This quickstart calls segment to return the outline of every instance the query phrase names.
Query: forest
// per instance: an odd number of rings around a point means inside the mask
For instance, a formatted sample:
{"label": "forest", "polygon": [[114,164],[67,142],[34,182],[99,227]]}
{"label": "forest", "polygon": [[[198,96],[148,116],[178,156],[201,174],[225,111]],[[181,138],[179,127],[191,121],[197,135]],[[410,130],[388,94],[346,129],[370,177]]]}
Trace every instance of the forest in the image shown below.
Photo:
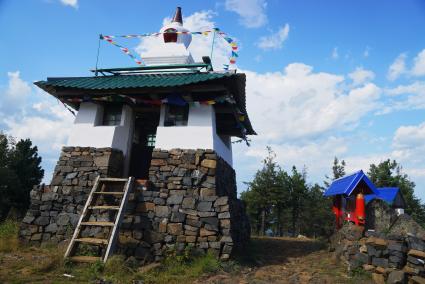
{"label": "forest", "polygon": [[[270,147],[267,147],[268,154],[262,162],[261,168],[257,171],[252,181],[246,183],[248,187],[246,191],[241,193],[241,198],[245,203],[250,220],[252,233],[261,236],[265,235],[274,236],[294,236],[303,235],[309,237],[327,237],[332,234],[334,226],[334,216],[331,209],[332,205],[332,199],[323,196],[324,190],[330,185],[332,181],[346,175],[346,162],[335,157],[329,176],[325,176],[322,185],[317,183],[312,184],[308,182],[307,166],[300,170],[293,166],[290,171],[286,171],[276,161],[276,155]],[[415,184],[403,171],[402,165],[393,160],[388,159],[376,164],[371,164],[366,174],[377,187],[399,187],[403,195],[407,205],[405,212],[410,215],[421,225],[425,226],[425,206],[415,194]]]}

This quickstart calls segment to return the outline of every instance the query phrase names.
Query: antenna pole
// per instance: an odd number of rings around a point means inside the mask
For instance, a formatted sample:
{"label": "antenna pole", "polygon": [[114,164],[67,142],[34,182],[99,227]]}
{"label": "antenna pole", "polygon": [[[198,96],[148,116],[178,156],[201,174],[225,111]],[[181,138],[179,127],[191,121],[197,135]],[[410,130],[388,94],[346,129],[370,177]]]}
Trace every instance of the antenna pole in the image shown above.
{"label": "antenna pole", "polygon": [[100,49],[100,42],[103,37],[103,35],[101,34],[99,34],[98,44],[97,55],[96,61],[95,72],[95,76],[98,76],[98,64]]}

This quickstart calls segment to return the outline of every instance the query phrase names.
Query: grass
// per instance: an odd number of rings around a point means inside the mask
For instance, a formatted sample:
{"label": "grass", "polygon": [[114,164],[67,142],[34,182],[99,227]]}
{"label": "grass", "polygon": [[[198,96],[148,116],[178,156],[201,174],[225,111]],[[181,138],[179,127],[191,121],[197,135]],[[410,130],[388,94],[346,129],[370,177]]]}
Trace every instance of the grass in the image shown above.
{"label": "grass", "polygon": [[2,223],[0,223],[0,252],[12,252],[17,250],[19,246],[18,234],[19,224],[15,221],[7,220]]}
{"label": "grass", "polygon": [[[76,264],[62,259],[66,246],[48,245],[41,247],[35,247],[19,244],[18,237],[18,222],[7,221],[0,224],[0,283],[91,283],[95,281],[103,280],[112,283],[194,283],[221,283],[220,277],[226,277],[232,283],[238,283],[242,278],[254,283],[269,283],[288,278],[295,272],[304,272],[318,275],[323,279],[331,279],[330,283],[368,283],[369,276],[360,271],[347,276],[345,267],[332,262],[327,252],[323,248],[323,244],[315,241],[306,241],[288,238],[253,238],[245,250],[237,255],[235,260],[224,262],[219,261],[214,253],[200,254],[189,247],[181,253],[171,250],[160,264],[152,264],[145,266],[140,266],[137,260],[131,257],[126,260],[123,256],[115,255],[110,258],[106,264],[100,261],[92,264]],[[290,258],[300,258],[299,262],[291,263]],[[63,276],[64,274],[71,275],[72,277]]]}
{"label": "grass", "polygon": [[[100,261],[92,264],[76,264],[63,260],[65,246],[45,245],[41,247],[36,247],[20,244],[18,237],[19,222],[11,221],[6,221],[0,224],[0,283],[86,283],[101,279],[115,283],[131,283],[135,280],[140,280],[144,283],[186,283],[191,282],[202,275],[217,271],[225,267],[213,254],[199,255],[195,254],[189,249],[180,254],[172,250],[162,263],[147,271],[145,267],[140,267],[136,259],[132,258],[126,259],[122,256],[116,255],[111,257],[106,264]],[[64,274],[71,275],[72,277],[63,276]]]}
{"label": "grass", "polygon": [[202,256],[197,256],[190,260],[186,261],[180,261],[175,258],[167,258],[161,266],[141,275],[141,279],[146,283],[188,283],[205,274],[216,272],[221,269],[221,263],[217,259],[215,255],[209,253]]}

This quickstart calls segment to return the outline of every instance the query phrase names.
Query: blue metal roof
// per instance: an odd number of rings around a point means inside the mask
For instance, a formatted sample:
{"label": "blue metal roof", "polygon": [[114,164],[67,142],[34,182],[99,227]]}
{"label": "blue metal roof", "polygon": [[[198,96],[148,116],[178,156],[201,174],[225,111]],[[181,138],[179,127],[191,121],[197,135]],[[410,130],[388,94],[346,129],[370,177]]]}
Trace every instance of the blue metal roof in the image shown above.
{"label": "blue metal roof", "polygon": [[398,192],[399,192],[399,188],[395,187],[384,187],[382,188],[377,188],[377,192],[378,193],[374,194],[365,195],[365,199],[366,203],[374,199],[381,199],[390,204],[391,204],[394,202]]}
{"label": "blue metal roof", "polygon": [[363,180],[373,193],[377,191],[375,186],[364,173],[361,169],[360,171],[356,172],[355,173],[338,179],[332,182],[329,188],[325,191],[324,196],[344,195],[349,196],[361,181]]}

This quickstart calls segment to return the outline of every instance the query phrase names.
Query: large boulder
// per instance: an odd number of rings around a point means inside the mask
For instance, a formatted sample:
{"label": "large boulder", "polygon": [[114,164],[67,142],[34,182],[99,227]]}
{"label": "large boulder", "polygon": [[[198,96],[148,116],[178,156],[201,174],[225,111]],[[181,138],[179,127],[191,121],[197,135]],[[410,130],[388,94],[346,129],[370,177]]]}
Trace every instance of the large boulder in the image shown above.
{"label": "large boulder", "polygon": [[394,209],[389,206],[385,201],[378,199],[374,199],[367,204],[366,209],[366,222],[365,226],[367,230],[373,230],[377,233],[387,233],[389,230],[393,222],[397,219],[397,215]]}

